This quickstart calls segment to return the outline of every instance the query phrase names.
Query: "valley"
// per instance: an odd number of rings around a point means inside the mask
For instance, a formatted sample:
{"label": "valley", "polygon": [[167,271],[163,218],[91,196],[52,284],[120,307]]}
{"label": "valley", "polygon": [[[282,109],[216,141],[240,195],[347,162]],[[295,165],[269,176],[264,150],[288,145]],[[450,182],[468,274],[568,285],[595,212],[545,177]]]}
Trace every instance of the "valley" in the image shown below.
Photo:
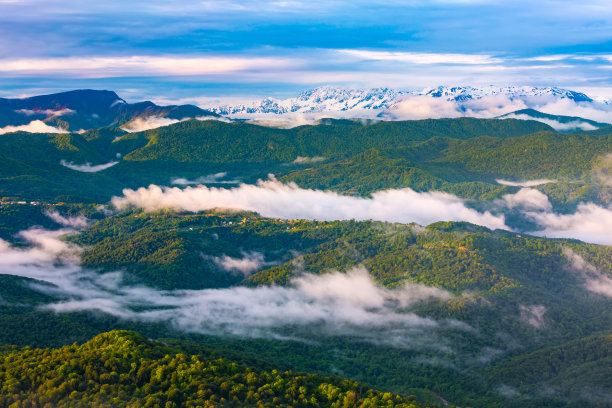
{"label": "valley", "polygon": [[[139,132],[126,132],[117,126],[93,128],[83,133],[7,133],[0,135],[0,283],[0,359],[4,407],[16,402],[64,405],[181,404],[256,406],[256,400],[279,406],[465,406],[552,407],[579,406],[605,407],[610,399],[612,272],[609,153],[612,149],[612,129],[560,133],[544,123],[529,120],[460,118],[373,122],[325,118],[314,124],[282,129],[241,122],[191,119]],[[153,374],[166,370],[178,373],[162,383]],[[43,368],[34,366],[41,357],[50,362]]]}

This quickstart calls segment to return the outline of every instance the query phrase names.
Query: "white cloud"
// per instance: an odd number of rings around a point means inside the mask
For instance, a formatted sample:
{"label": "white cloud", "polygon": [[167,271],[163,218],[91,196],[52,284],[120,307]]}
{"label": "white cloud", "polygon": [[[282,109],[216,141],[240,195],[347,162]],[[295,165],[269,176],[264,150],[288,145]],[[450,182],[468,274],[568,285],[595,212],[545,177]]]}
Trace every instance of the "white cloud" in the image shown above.
{"label": "white cloud", "polygon": [[516,114],[512,113],[504,116],[504,119],[534,120],[546,124],[552,128],[556,130],[562,131],[571,130],[583,130],[585,131],[596,130],[600,128],[591,124],[587,122],[580,120],[573,120],[569,122],[559,122],[558,120],[542,118],[533,117],[526,114]]}
{"label": "white cloud", "polygon": [[326,157],[319,156],[309,157],[305,157],[299,156],[291,163],[298,164],[309,164],[324,161]]}
{"label": "white cloud", "polygon": [[76,228],[83,228],[89,225],[89,220],[85,217],[81,215],[73,217],[68,217],[62,216],[59,212],[54,210],[55,211],[46,211],[45,214],[57,223],[65,227]]}
{"label": "white cloud", "polygon": [[569,116],[579,117],[605,123],[612,123],[612,105],[609,105],[595,101],[593,102],[581,102],[577,103],[567,99],[550,100],[540,104],[536,103],[531,107],[542,112],[554,115]]}
{"label": "white cloud", "polygon": [[37,109],[33,110],[27,109],[23,109],[15,110],[15,112],[29,116],[37,114],[43,114],[49,117],[52,116],[62,116],[72,114],[77,111],[67,108],[57,110],[49,109]]}
{"label": "white cloud", "polygon": [[608,185],[612,186],[612,153],[602,156],[593,167],[592,171],[595,178],[601,182]]}
{"label": "white cloud", "polygon": [[[182,122],[194,119],[189,117],[178,119],[174,119],[156,116],[149,116],[147,117],[139,117],[121,126],[121,129],[130,132],[139,132],[149,130]],[[194,118],[201,121],[210,120],[229,122],[227,118],[212,116],[199,116]]]}
{"label": "white cloud", "polygon": [[501,58],[496,58],[490,55],[482,54],[437,53],[402,52],[386,51],[374,51],[350,49],[339,49],[337,52],[366,60],[387,61],[395,61],[416,64],[421,64],[425,65],[434,64],[480,65],[483,64],[491,64],[503,62]]}
{"label": "white cloud", "polygon": [[31,285],[34,289],[66,299],[42,307],[59,312],[96,310],[126,319],[166,323],[181,331],[222,335],[287,338],[286,328],[291,327],[291,336],[295,338],[346,335],[365,341],[405,348],[425,348],[447,352],[450,348],[444,339],[437,336],[436,331],[441,329],[473,332],[472,328],[464,323],[451,320],[437,320],[419,316],[409,310],[411,306],[428,299],[450,300],[453,295],[441,289],[411,284],[395,289],[386,289],[376,284],[365,269],[357,268],[345,273],[334,272],[321,275],[305,275],[293,279],[288,287],[268,287],[162,291],[143,286],[125,286],[122,272],[97,273],[83,269],[76,264],[78,249],[57,238],[68,230],[56,232],[32,230],[21,233],[22,237],[33,245],[29,248],[15,248],[0,239],[0,273],[31,278],[55,285]]}
{"label": "white cloud", "polygon": [[586,289],[592,292],[608,297],[612,297],[612,278],[599,270],[594,266],[586,261],[583,257],[576,253],[568,247],[563,247],[563,253],[570,262],[573,269],[580,272],[585,282],[584,283]]}
{"label": "white cloud", "polygon": [[227,176],[227,172],[220,172],[215,174],[204,176],[202,176],[192,180],[184,178],[171,178],[171,184],[178,185],[186,185],[207,184],[211,183],[224,184],[234,184],[239,183],[239,180],[222,180]]}
{"label": "white cloud", "polygon": [[59,127],[55,127],[48,125],[40,120],[35,120],[25,125],[13,126],[6,126],[0,129],[0,134],[22,131],[32,133],[67,133],[69,132]]}
{"label": "white cloud", "polygon": [[184,121],[190,118],[184,118],[180,120],[176,119],[172,119],[163,117],[150,116],[148,117],[139,117],[129,122],[120,128],[128,132],[139,132],[156,128],[170,125]]}
{"label": "white cloud", "polygon": [[58,239],[58,237],[74,231],[70,229],[63,229],[55,231],[50,231],[36,228],[28,230],[22,231],[17,235],[34,246],[25,249],[15,248],[8,243],[0,238],[0,266],[8,269],[20,266],[36,264],[49,264],[61,259],[68,261],[74,261],[78,259],[74,256],[79,253],[79,248]]}
{"label": "white cloud", "polygon": [[91,163],[87,162],[83,164],[76,164],[72,162],[68,162],[65,160],[61,160],[60,163],[63,166],[71,169],[76,171],[92,173],[90,172],[98,172],[104,170],[113,166],[119,163],[119,161],[110,161],[112,162],[96,165],[92,165]]}
{"label": "white cloud", "polygon": [[519,305],[520,315],[521,320],[527,323],[535,328],[540,328],[545,324],[544,317],[545,312],[546,314],[547,309],[544,305],[533,305],[529,306],[523,305]]}
{"label": "white cloud", "polygon": [[233,57],[217,56],[197,57],[175,56],[156,56],[138,55],[140,56],[84,57],[28,58],[15,59],[11,58],[0,59],[0,72],[13,75],[30,75],[63,76],[95,78],[109,78],[123,76],[152,76],[215,75],[242,72],[252,70],[281,69],[297,66],[299,61],[286,58],[272,57]]}
{"label": "white cloud", "polygon": [[254,119],[252,114],[242,114],[232,115],[232,117],[238,118],[242,117],[251,119],[246,122],[248,123],[265,127],[284,129],[289,129],[300,126],[309,125],[315,125],[320,116],[325,117],[329,117],[329,114],[325,115],[308,115],[301,113],[289,113],[281,115],[273,114],[260,114],[258,113]]}
{"label": "white cloud", "polygon": [[169,208],[194,212],[217,208],[254,211],[265,217],[288,219],[345,220],[375,220],[407,223],[414,222],[425,225],[438,221],[465,221],[495,229],[508,229],[502,216],[494,215],[488,212],[481,213],[467,207],[461,199],[448,193],[436,192],[418,193],[408,188],[399,190],[388,190],[374,193],[371,198],[350,197],[331,192],[317,190],[303,189],[292,183],[286,185],[272,179],[252,185],[243,184],[238,187],[229,189],[208,187],[164,188],[154,185],[136,190],[124,189],[124,197],[113,197],[112,203],[119,208],[134,206],[150,210]]}
{"label": "white cloud", "polygon": [[[612,123],[612,106],[597,101],[589,102],[575,102],[569,99],[558,98],[552,95],[519,95],[511,97],[507,94],[497,93],[463,101],[447,100],[447,98],[436,98],[426,95],[420,95],[408,96],[392,105],[384,114],[388,118],[396,120],[426,119],[463,117],[494,118],[527,108],[535,109],[541,112],[553,115],[579,117],[605,123]],[[582,121],[574,121],[567,124],[540,118],[533,118],[521,115],[508,116],[525,120],[537,120],[559,130],[569,130],[577,128],[583,130],[596,130],[595,126]]]}
{"label": "white cloud", "polygon": [[534,120],[546,124],[550,126],[554,129],[558,131],[566,131],[577,130],[590,131],[599,129],[599,127],[593,125],[587,122],[583,121],[577,120],[566,122],[561,122],[556,120],[544,118],[534,117],[530,116],[526,114],[511,114],[503,116],[504,118],[524,120]]}
{"label": "white cloud", "polygon": [[532,187],[544,184],[551,183],[556,183],[556,180],[548,179],[539,179],[533,180],[517,181],[517,182],[500,179],[496,179],[496,183],[503,185],[521,187]]}
{"label": "white cloud", "polygon": [[599,206],[593,203],[582,203],[578,205],[576,212],[569,214],[558,214],[550,212],[541,212],[529,211],[524,214],[546,229],[542,231],[533,232],[533,234],[544,236],[551,238],[573,238],[582,240],[586,242],[608,245],[612,245],[612,209]]}
{"label": "white cloud", "polygon": [[265,266],[270,264],[265,261],[264,253],[254,252],[243,252],[243,258],[233,258],[226,255],[225,256],[212,258],[214,262],[225,271],[236,272],[241,272],[245,277]]}
{"label": "white cloud", "polygon": [[501,199],[496,202],[510,209],[520,208],[530,210],[552,210],[552,206],[547,196],[540,191],[530,188],[523,188],[516,193],[503,195]]}

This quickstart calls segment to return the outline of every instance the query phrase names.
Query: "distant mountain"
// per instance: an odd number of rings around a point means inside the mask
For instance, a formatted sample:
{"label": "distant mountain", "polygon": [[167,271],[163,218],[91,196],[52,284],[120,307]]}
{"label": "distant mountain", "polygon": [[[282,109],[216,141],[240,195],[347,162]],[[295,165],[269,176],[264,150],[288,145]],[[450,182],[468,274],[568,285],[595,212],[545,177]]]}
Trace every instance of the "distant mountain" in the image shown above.
{"label": "distant mountain", "polygon": [[434,88],[427,88],[421,91],[411,91],[395,90],[388,88],[375,88],[364,90],[337,88],[329,86],[324,86],[303,92],[294,98],[285,99],[265,98],[261,100],[243,104],[210,107],[210,110],[221,115],[239,118],[249,118],[259,115],[316,114],[326,114],[337,117],[385,117],[388,109],[392,109],[407,98],[418,96],[435,98],[460,104],[481,99],[487,97],[501,95],[512,101],[523,101],[528,105],[537,101],[566,99],[577,103],[584,102],[594,102],[591,98],[582,93],[555,87],[498,87],[492,86],[481,88],[476,88],[467,86],[457,87],[450,87],[442,86]]}
{"label": "distant mountain", "polygon": [[398,100],[412,93],[404,91],[398,91],[387,88],[376,88],[365,90],[346,89],[324,86],[303,92],[295,98],[285,99],[265,98],[260,101],[256,101],[244,104],[219,106],[210,108],[210,110],[221,115],[241,117],[247,117],[254,114],[273,114],[302,113],[333,112],[348,112],[353,113],[358,112],[383,110]]}
{"label": "distant mountain", "polygon": [[217,114],[201,109],[193,105],[183,105],[159,106],[149,101],[130,104],[111,91],[91,90],[75,90],[67,92],[17,99],[0,98],[0,127],[26,125],[34,121],[41,121],[48,125],[71,131],[85,130],[111,126],[123,126],[137,119],[158,118],[166,118],[170,120],[177,120],[207,116],[218,117]]}
{"label": "distant mountain", "polygon": [[527,120],[535,120],[546,124],[561,132],[582,131],[591,131],[610,126],[609,124],[573,116],[551,115],[532,109],[523,109],[511,113],[500,116],[499,118],[507,118]]}
{"label": "distant mountain", "polygon": [[551,97],[557,99],[568,99],[577,102],[592,102],[593,100],[585,94],[556,87],[530,87],[526,86],[520,87],[511,86],[507,87],[500,87],[490,86],[482,88],[476,88],[467,86],[459,87],[449,87],[441,86],[439,87],[426,89],[420,92],[415,92],[414,95],[423,95],[461,102],[467,100],[480,99],[486,96],[504,95],[512,100],[517,99],[547,97]]}

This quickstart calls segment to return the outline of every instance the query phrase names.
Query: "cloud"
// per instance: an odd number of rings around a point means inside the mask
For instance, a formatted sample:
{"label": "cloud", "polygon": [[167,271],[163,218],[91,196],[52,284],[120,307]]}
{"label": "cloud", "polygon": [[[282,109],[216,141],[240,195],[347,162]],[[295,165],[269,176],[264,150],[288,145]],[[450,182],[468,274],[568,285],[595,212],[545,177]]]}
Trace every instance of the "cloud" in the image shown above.
{"label": "cloud", "polygon": [[521,181],[513,182],[515,181],[509,181],[501,179],[496,179],[497,183],[502,185],[522,187],[532,187],[544,184],[551,183],[556,183],[556,180],[548,179],[541,179]]}
{"label": "cloud", "polygon": [[521,320],[527,323],[535,328],[540,328],[545,324],[544,317],[545,312],[546,314],[547,309],[544,305],[533,305],[529,306],[523,305],[519,305],[520,315]]}
{"label": "cloud", "polygon": [[437,335],[438,330],[451,330],[471,333],[473,329],[464,323],[447,319],[439,320],[418,316],[409,309],[415,305],[429,299],[449,300],[453,296],[444,290],[410,283],[396,289],[387,289],[376,284],[364,268],[356,268],[345,273],[333,272],[321,275],[304,275],[293,279],[288,287],[269,286],[252,288],[238,287],[219,289],[162,291],[143,286],[125,285],[123,272],[98,273],[78,267],[78,248],[59,239],[67,230],[56,231],[30,230],[20,234],[31,246],[27,248],[17,248],[0,239],[0,273],[30,278],[45,282],[45,285],[33,284],[32,288],[61,299],[41,307],[60,313],[89,310],[96,310],[126,319],[166,323],[179,330],[188,332],[251,337],[282,338],[308,338],[314,336],[350,336],[354,339],[397,347],[426,349],[447,352],[451,350],[445,339]]}
{"label": "cloud", "polygon": [[243,252],[243,258],[233,258],[226,255],[225,256],[212,258],[214,262],[225,271],[236,272],[241,272],[245,277],[256,271],[261,269],[264,265],[270,265],[265,260],[264,254],[253,251],[251,252]]}
{"label": "cloud", "polygon": [[59,127],[55,127],[48,125],[40,120],[35,120],[25,125],[13,126],[6,126],[0,129],[0,134],[22,131],[32,133],[67,133],[69,132]]}
{"label": "cloud", "polygon": [[594,266],[586,261],[583,257],[576,253],[568,247],[563,247],[563,253],[570,263],[574,270],[580,272],[585,282],[584,285],[587,290],[607,297],[612,297],[612,278],[602,272]]}
{"label": "cloud", "polygon": [[215,174],[204,176],[199,177],[195,179],[191,180],[184,178],[171,178],[171,184],[178,185],[184,185],[207,184],[211,183],[224,184],[234,184],[239,183],[239,180],[221,180],[228,175],[226,172],[220,172]]}
{"label": "cloud", "polygon": [[435,53],[404,52],[392,51],[372,51],[352,49],[339,49],[337,52],[366,60],[389,61],[395,61],[423,65],[440,64],[475,65],[499,63],[503,61],[501,58],[496,58],[490,55],[482,54]]}
{"label": "cloud", "polygon": [[175,56],[136,55],[132,56],[105,56],[38,58],[8,58],[0,59],[0,73],[18,76],[44,75],[49,76],[64,76],[80,78],[108,78],[124,76],[161,76],[212,75],[235,73],[253,70],[277,69],[293,67],[298,65],[298,61],[280,57],[210,56],[199,57],[195,56]]}
{"label": "cloud", "polygon": [[538,110],[542,112],[554,115],[571,116],[579,117],[605,123],[612,123],[612,105],[607,104],[596,101],[590,102],[579,102],[577,103],[567,99],[559,99],[557,100],[552,100],[540,105],[534,103],[534,109]]}
{"label": "cloud", "polygon": [[184,118],[180,120],[154,116],[150,116],[145,118],[139,117],[133,120],[122,126],[121,125],[121,129],[130,132],[139,132],[170,125],[184,121],[190,118]]}
{"label": "cloud", "polygon": [[327,158],[321,156],[307,157],[298,156],[292,163],[297,164],[309,164],[323,161]]}
{"label": "cloud", "polygon": [[612,153],[611,153],[599,158],[592,170],[594,175],[595,179],[605,184],[612,186]]}
{"label": "cloud", "polygon": [[432,97],[428,95],[409,95],[390,106],[382,115],[390,119],[399,120],[425,119],[465,117],[488,118],[496,118],[502,115],[509,118],[539,121],[559,130],[566,130],[579,129],[587,131],[597,129],[597,127],[582,121],[574,121],[567,123],[562,123],[552,120],[530,117],[526,115],[510,115],[516,111],[529,108],[548,114],[563,116],[574,116],[606,123],[612,123],[612,105],[594,101],[590,102],[586,101],[576,102],[567,98],[561,98],[551,94],[531,95],[527,92],[523,92],[519,86],[516,95],[509,94],[505,88],[490,87],[494,94],[479,96],[464,100],[454,100],[451,95],[447,97]]}
{"label": "cloud", "polygon": [[545,236],[551,238],[573,238],[582,240],[588,242],[606,245],[612,245],[612,209],[603,207],[592,203],[580,203],[577,208],[576,212],[569,214],[558,214],[551,212],[543,212],[529,211],[525,212],[526,216],[545,228],[541,231],[531,232],[535,235]]}
{"label": "cloud", "polygon": [[[587,242],[606,245],[612,245],[612,208],[606,208],[591,202],[579,204],[575,212],[571,213],[557,213],[553,211],[552,204],[544,193],[531,188],[523,188],[516,193],[504,195],[499,199],[494,201],[494,205],[518,211],[525,217],[539,226],[541,230],[528,232],[533,235],[551,238],[566,238],[577,239]],[[535,180],[531,182],[513,184],[524,185],[549,180]]]}
{"label": "cloud", "polygon": [[46,211],[45,214],[57,223],[65,227],[74,228],[76,229],[83,228],[89,225],[89,220],[85,217],[81,215],[74,217],[66,217],[62,216],[59,212],[54,210],[55,211]]}
{"label": "cloud", "polygon": [[39,264],[49,265],[59,259],[68,262],[78,261],[77,256],[80,248],[58,239],[61,236],[73,232],[71,229],[62,229],[55,231],[50,231],[37,228],[33,228],[25,231],[21,231],[18,236],[33,246],[25,249],[12,247],[8,242],[0,239],[0,266],[9,271],[2,273],[9,273],[11,268]]}
{"label": "cloud", "polygon": [[67,108],[57,110],[49,109],[33,109],[35,110],[27,109],[23,109],[15,110],[16,113],[25,114],[23,115],[30,116],[39,114],[43,114],[49,117],[54,116],[63,116],[75,113],[77,111]]}
{"label": "cloud", "polygon": [[577,120],[566,122],[560,122],[556,120],[536,117],[533,117],[526,114],[507,114],[509,115],[504,115],[504,119],[534,120],[548,125],[554,129],[558,131],[568,131],[577,130],[590,131],[599,129],[599,127],[595,126],[590,123],[583,121]]}
{"label": "cloud", "polygon": [[108,163],[96,165],[92,165],[91,163],[87,162],[83,164],[76,164],[72,162],[68,162],[65,160],[61,160],[60,163],[63,166],[71,169],[76,171],[85,172],[98,172],[104,170],[113,166],[119,163],[119,161],[112,161]]}
{"label": "cloud", "polygon": [[520,208],[530,210],[552,210],[552,205],[545,194],[537,190],[530,188],[523,188],[516,193],[503,195],[501,199],[497,200],[497,203],[510,209]]}
{"label": "cloud", "polygon": [[112,202],[118,208],[134,206],[150,210],[169,208],[194,212],[217,208],[253,211],[266,217],[289,219],[344,220],[374,220],[407,223],[414,222],[425,225],[438,221],[465,221],[495,229],[508,229],[502,215],[494,215],[489,212],[482,213],[467,207],[461,199],[451,194],[439,192],[429,192],[419,193],[408,188],[399,190],[388,190],[374,193],[371,198],[352,197],[326,191],[303,189],[292,183],[283,184],[273,179],[266,181],[260,181],[255,185],[242,184],[238,187],[229,189],[219,188],[209,188],[205,186],[181,188],[164,188],[154,185],[136,190],[125,189],[122,197],[113,197]]}
{"label": "cloud", "polygon": [[[273,113],[237,113],[232,115],[232,117],[239,118],[248,118],[247,123],[265,127],[284,129],[291,129],[299,126],[312,125],[316,125],[320,117],[328,116],[331,114],[323,115],[319,115],[305,114],[301,112],[289,112],[290,108],[282,105],[287,105],[287,100],[274,100],[270,98],[267,100],[280,105],[276,108],[289,110],[281,115]],[[257,101],[247,104],[247,111],[254,109],[259,111],[258,106],[262,101]],[[222,106],[221,109],[235,109],[235,107]]]}
{"label": "cloud", "polygon": [[[147,117],[139,117],[121,126],[121,129],[130,132],[140,132],[170,125],[194,119],[190,117],[187,117],[179,119],[174,119],[156,116],[149,116]],[[199,116],[194,118],[201,121],[210,120],[216,120],[225,122],[229,122],[227,118],[212,116]]]}
{"label": "cloud", "polygon": [[[504,213],[486,211],[480,212],[466,206],[462,199],[450,194],[441,192],[416,192],[408,188],[375,192],[370,198],[347,196],[328,191],[303,189],[292,183],[284,184],[272,179],[252,185],[244,184],[231,188],[220,188],[201,186],[182,189],[152,185],[135,190],[125,189],[121,197],[113,197],[112,204],[120,209],[132,206],[150,211],[160,209],[172,209],[194,212],[218,208],[256,212],[265,217],[285,219],[308,219],[325,221],[342,220],[370,220],[427,225],[439,221],[464,221],[494,229],[512,230],[505,223]],[[599,244],[612,245],[612,210],[593,203],[580,203],[574,213],[562,214],[554,212],[548,197],[538,190],[525,188],[514,194],[508,194],[493,202],[492,209],[507,208],[518,211],[526,218],[536,223],[542,229],[528,232],[533,235],[554,238],[571,238]]]}

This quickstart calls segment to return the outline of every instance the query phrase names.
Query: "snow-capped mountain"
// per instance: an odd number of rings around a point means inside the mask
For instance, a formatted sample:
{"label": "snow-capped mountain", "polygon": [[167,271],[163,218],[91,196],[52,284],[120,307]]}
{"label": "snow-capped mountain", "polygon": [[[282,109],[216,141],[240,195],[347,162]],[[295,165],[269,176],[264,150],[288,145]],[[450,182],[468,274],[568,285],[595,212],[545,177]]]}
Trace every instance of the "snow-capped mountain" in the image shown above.
{"label": "snow-capped mountain", "polygon": [[555,87],[499,87],[491,86],[480,88],[476,88],[468,86],[454,87],[443,86],[416,91],[398,90],[387,88],[375,88],[363,90],[324,86],[303,92],[294,98],[285,99],[265,98],[261,100],[242,104],[209,107],[209,110],[221,115],[237,118],[253,118],[259,116],[302,114],[308,115],[325,114],[336,117],[367,117],[386,116],[389,110],[393,111],[402,102],[412,97],[429,97],[433,100],[455,102],[460,104],[481,100],[488,97],[502,96],[511,101],[524,101],[524,108],[531,107],[532,102],[566,99],[577,103],[584,102],[594,102],[591,98],[582,93]]}
{"label": "snow-capped mountain", "polygon": [[463,87],[449,87],[441,86],[439,87],[426,89],[414,94],[443,98],[447,100],[462,101],[478,99],[488,96],[502,95],[512,99],[532,98],[549,97],[559,99],[568,99],[577,102],[593,102],[591,98],[582,93],[556,87],[532,87],[524,86],[520,87],[516,86],[500,87],[490,86],[482,88],[476,88],[467,86]]}
{"label": "snow-capped mountain", "polygon": [[294,98],[286,99],[265,98],[261,100],[243,104],[211,107],[210,110],[221,115],[235,117],[248,117],[254,114],[272,114],[281,115],[291,113],[347,112],[383,110],[402,98],[411,94],[407,91],[398,91],[387,88],[376,88],[365,90],[348,89],[325,86],[303,92]]}

